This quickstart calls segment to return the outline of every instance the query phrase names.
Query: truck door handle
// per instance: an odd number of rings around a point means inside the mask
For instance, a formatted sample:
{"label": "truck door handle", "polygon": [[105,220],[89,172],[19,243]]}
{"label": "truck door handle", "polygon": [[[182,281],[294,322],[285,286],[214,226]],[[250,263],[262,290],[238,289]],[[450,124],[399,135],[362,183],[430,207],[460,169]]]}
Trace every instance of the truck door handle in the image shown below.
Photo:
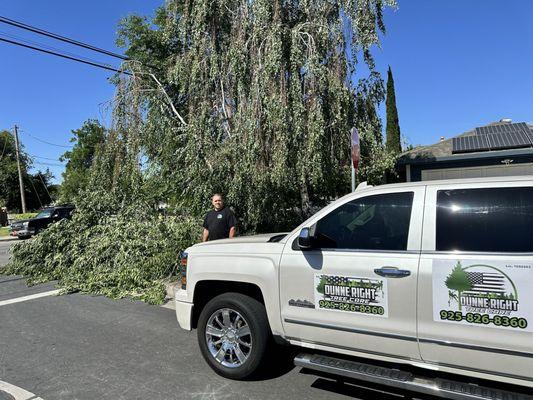
{"label": "truck door handle", "polygon": [[400,278],[410,276],[410,271],[408,270],[404,270],[396,268],[398,267],[385,266],[383,267],[374,269],[374,272],[378,275],[383,277]]}

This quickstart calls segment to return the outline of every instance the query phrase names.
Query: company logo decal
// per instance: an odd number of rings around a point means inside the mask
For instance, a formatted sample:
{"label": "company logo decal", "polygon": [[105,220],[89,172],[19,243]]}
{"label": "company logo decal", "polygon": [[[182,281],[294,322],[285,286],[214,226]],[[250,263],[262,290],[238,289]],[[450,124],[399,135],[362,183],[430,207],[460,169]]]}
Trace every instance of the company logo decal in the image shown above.
{"label": "company logo decal", "polygon": [[[530,286],[533,270],[529,264],[520,264],[490,265],[484,262],[460,261],[450,264],[449,260],[438,260],[434,262],[433,273],[434,320],[440,321],[521,330],[528,330],[531,308],[526,306],[533,294],[522,299],[517,284]],[[445,267],[440,265],[447,263]],[[446,304],[442,303],[446,298]]]}
{"label": "company logo decal", "polygon": [[315,308],[346,312],[367,314],[384,317],[388,316],[387,292],[386,279],[375,279],[360,277],[350,277],[333,275],[315,274]]}

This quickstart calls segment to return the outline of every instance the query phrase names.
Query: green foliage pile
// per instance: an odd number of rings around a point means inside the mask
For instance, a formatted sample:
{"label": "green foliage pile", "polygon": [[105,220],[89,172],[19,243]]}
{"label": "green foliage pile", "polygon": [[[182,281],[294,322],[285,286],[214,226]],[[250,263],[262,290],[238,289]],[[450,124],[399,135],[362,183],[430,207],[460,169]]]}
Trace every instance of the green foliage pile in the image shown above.
{"label": "green foliage pile", "polygon": [[166,218],[158,217],[153,211],[130,206],[119,214],[107,214],[95,209],[76,212],[72,220],[64,220],[55,224],[32,240],[15,245],[12,255],[12,262],[2,273],[28,276],[31,284],[57,279],[64,292],[81,292],[104,295],[114,298],[128,297],[142,300],[154,304],[161,304],[166,296],[162,278],[176,275],[177,256],[180,250],[184,249],[199,237],[198,221],[190,219]]}

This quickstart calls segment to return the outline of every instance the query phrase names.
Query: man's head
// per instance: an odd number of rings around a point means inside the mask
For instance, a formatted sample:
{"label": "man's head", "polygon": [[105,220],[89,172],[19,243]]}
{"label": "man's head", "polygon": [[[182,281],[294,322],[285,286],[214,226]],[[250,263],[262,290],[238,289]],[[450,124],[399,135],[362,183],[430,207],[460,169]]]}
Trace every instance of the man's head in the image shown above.
{"label": "man's head", "polygon": [[221,210],[224,206],[223,202],[223,198],[221,194],[220,194],[217,193],[213,195],[212,200],[212,204],[215,210],[217,211]]}

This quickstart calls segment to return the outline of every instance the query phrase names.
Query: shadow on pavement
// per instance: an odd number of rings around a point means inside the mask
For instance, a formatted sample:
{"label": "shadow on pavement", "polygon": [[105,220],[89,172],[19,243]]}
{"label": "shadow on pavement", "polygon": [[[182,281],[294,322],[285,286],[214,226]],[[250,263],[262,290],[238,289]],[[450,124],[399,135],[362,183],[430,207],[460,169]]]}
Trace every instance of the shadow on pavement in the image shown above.
{"label": "shadow on pavement", "polygon": [[389,391],[387,387],[361,381],[346,379],[328,374],[323,374],[319,372],[310,370],[304,368],[299,372],[306,375],[315,375],[317,378],[310,387],[321,390],[354,398],[360,400],[396,400],[400,399],[425,400],[431,400],[436,399],[433,397],[414,393],[391,388]]}
{"label": "shadow on pavement", "polygon": [[323,378],[317,378],[310,387],[358,399],[363,400],[372,400],[381,399],[379,400],[405,399],[404,395],[399,395],[378,390],[368,387],[351,384]]}
{"label": "shadow on pavement", "polygon": [[247,380],[252,381],[263,381],[278,378],[288,373],[295,368],[294,363],[294,359],[299,351],[298,349],[291,346],[276,345],[271,349],[266,362],[262,368],[261,372],[257,375]]}

